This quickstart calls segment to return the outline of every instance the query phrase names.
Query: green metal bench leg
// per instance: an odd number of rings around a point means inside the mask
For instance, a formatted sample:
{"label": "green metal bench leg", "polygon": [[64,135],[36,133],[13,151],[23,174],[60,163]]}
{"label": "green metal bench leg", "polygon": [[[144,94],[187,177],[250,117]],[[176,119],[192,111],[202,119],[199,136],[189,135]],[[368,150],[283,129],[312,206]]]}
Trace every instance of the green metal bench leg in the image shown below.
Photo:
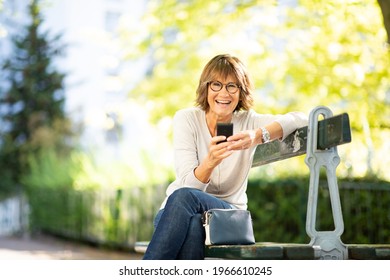
{"label": "green metal bench leg", "polygon": [[[306,231],[311,239],[310,244],[320,249],[320,259],[348,259],[348,251],[346,247],[342,242],[340,238],[344,230],[344,226],[340,200],[338,189],[336,173],[336,169],[340,162],[340,159],[337,152],[337,147],[333,147],[325,150],[317,150],[318,124],[318,119],[321,114],[326,118],[332,117],[332,111],[326,107],[320,106],[312,110],[309,117],[307,148],[305,161],[310,170],[310,184],[307,210]],[[333,218],[335,227],[335,231],[316,231],[316,217],[318,198],[320,167],[325,167],[331,203]]]}

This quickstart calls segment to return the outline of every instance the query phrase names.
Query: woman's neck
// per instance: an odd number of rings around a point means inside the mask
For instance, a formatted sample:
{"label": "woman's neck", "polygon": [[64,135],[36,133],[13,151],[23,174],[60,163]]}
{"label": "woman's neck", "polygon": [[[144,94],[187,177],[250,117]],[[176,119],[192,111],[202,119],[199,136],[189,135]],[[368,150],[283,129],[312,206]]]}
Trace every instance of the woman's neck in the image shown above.
{"label": "woman's neck", "polygon": [[232,119],[233,114],[232,114],[229,116],[223,117],[213,114],[209,112],[206,112],[206,122],[210,133],[212,137],[216,136],[216,131],[217,123],[230,123]]}

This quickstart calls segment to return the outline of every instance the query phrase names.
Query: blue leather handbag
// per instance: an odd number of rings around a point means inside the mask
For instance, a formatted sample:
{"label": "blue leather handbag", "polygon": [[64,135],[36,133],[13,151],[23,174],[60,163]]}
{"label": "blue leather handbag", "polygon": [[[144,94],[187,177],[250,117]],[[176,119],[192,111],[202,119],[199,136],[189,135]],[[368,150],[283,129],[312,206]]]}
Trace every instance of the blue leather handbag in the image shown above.
{"label": "blue leather handbag", "polygon": [[247,245],[254,244],[255,240],[253,232],[253,227],[250,212],[246,210],[234,209],[212,209],[205,212],[202,217],[202,221],[205,228],[206,236],[205,245]]}

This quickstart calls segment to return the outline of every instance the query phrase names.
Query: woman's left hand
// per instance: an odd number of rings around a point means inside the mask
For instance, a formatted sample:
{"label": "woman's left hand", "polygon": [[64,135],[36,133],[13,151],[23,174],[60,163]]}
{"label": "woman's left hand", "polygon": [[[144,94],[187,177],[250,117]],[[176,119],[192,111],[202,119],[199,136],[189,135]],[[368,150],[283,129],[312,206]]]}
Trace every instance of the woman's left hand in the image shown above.
{"label": "woman's left hand", "polygon": [[231,143],[232,144],[227,147],[228,150],[244,150],[256,145],[256,140],[255,142],[256,136],[256,130],[245,130],[247,131],[242,131],[229,137],[228,137],[227,141]]}

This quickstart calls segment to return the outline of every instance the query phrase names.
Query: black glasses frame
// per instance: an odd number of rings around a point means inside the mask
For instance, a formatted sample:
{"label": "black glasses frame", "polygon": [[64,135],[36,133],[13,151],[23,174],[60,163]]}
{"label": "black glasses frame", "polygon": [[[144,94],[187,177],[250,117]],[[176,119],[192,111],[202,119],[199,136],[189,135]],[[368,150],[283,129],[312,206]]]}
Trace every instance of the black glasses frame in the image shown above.
{"label": "black glasses frame", "polygon": [[[211,81],[207,83],[214,92],[218,92],[222,90],[222,89],[224,85],[226,89],[229,94],[234,94],[238,92],[241,87],[235,83],[230,83],[224,84],[218,81]],[[218,88],[215,88],[215,86],[218,86]],[[233,88],[232,88],[231,86],[233,86]],[[214,88],[213,86],[214,84]],[[231,90],[233,89],[233,91]]]}

